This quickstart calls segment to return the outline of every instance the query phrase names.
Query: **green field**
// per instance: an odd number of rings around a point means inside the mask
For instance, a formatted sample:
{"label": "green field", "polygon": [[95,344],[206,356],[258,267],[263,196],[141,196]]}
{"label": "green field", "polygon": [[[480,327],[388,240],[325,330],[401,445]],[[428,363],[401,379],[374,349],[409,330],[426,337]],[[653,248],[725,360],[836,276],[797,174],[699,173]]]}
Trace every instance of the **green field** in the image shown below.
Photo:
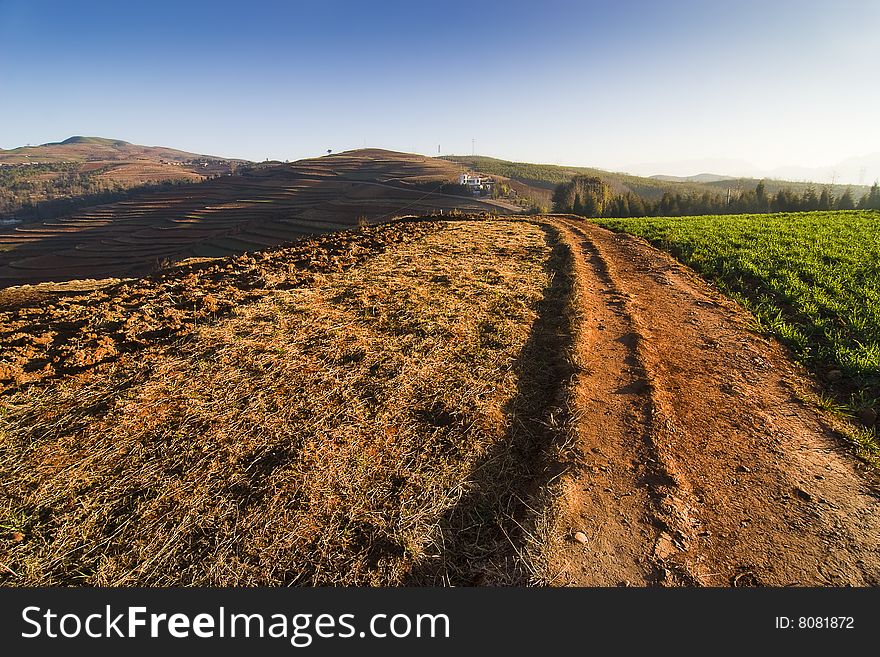
{"label": "green field", "polygon": [[653,217],[595,220],[606,227],[644,237],[713,281],[721,290],[740,301],[753,312],[762,329],[772,333],[792,349],[796,357],[826,382],[829,391],[854,414],[878,407],[880,392],[880,211],[837,211],[801,213],[680,217]]}

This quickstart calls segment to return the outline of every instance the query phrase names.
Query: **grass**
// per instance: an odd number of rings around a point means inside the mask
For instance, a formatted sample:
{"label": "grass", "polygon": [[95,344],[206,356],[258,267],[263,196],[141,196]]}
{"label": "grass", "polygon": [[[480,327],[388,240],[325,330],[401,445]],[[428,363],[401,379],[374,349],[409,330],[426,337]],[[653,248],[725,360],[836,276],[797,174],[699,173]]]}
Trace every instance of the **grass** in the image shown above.
{"label": "grass", "polygon": [[[0,583],[11,585],[287,585],[451,583],[522,582],[530,576],[511,546],[524,487],[536,476],[532,464],[554,388],[540,328],[557,316],[551,260],[558,256],[550,238],[536,225],[509,222],[457,222],[340,272],[316,273],[309,284],[279,289],[236,307],[233,314],[201,325],[189,337],[98,365],[69,377],[32,384],[3,397],[0,430],[0,559],[12,572],[0,573]],[[24,535],[12,540],[8,528]]]}
{"label": "grass", "polygon": [[721,290],[738,300],[754,314],[760,328],[776,336],[791,349],[797,358],[825,381],[830,396],[823,397],[823,405],[857,417],[860,411],[877,407],[880,394],[880,213],[873,211],[838,211],[778,214],[681,217],[675,218],[656,217],[595,220],[606,227],[644,237],[716,283]]}

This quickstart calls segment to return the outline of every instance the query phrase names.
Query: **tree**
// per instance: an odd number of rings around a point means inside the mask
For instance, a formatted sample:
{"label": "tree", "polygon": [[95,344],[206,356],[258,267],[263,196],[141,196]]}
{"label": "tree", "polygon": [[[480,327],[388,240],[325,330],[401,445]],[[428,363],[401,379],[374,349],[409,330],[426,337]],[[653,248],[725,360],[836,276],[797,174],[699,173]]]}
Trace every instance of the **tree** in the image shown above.
{"label": "tree", "polygon": [[613,200],[609,187],[599,178],[586,176],[576,176],[569,182],[558,185],[553,193],[554,212],[570,212],[581,215],[594,217],[605,215],[606,209],[610,211],[610,205]]}
{"label": "tree", "polygon": [[587,194],[584,200],[581,215],[588,217],[593,217],[602,216],[602,208],[597,201],[596,197],[592,194]]}
{"label": "tree", "polygon": [[492,187],[492,194],[493,198],[510,198],[515,196],[511,188],[508,184],[503,182],[500,182]]}
{"label": "tree", "polygon": [[657,211],[664,216],[675,216],[681,214],[680,207],[680,195],[673,195],[669,192],[665,192],[658,206]]}
{"label": "tree", "polygon": [[779,190],[775,196],[772,205],[773,209],[779,212],[783,212],[789,210],[789,208],[786,196],[783,190]]}
{"label": "tree", "polygon": [[809,211],[818,209],[819,204],[819,200],[817,196],[813,185],[808,185],[804,192],[802,200],[802,209]]}
{"label": "tree", "polygon": [[766,187],[764,181],[760,181],[755,188],[757,210],[760,212],[769,209],[770,203],[766,191]]}
{"label": "tree", "polygon": [[462,196],[470,196],[471,192],[468,186],[457,183],[446,183],[441,186],[440,191],[441,193],[446,194]]}
{"label": "tree", "polygon": [[868,192],[859,200],[859,209],[875,209],[880,210],[880,185],[876,180]]}
{"label": "tree", "polygon": [[833,197],[829,191],[830,190],[825,186],[820,194],[818,204],[818,210],[829,210],[832,208],[834,201]]}
{"label": "tree", "polygon": [[628,211],[630,216],[644,216],[648,214],[648,210],[643,200],[640,196],[633,194],[628,194]]}
{"label": "tree", "polygon": [[838,199],[837,204],[837,209],[842,210],[851,210],[855,209],[855,205],[851,188],[847,187],[843,195]]}
{"label": "tree", "polygon": [[788,212],[795,212],[803,209],[802,200],[793,190],[786,188],[777,193],[777,199],[782,198],[780,210]]}
{"label": "tree", "polygon": [[611,216],[620,217],[627,217],[631,216],[631,213],[629,205],[629,200],[630,194],[625,195],[620,195],[616,197],[612,205]]}
{"label": "tree", "polygon": [[565,183],[561,183],[556,186],[552,196],[553,211],[560,213],[567,213],[571,211],[571,206],[568,200],[569,185]]}

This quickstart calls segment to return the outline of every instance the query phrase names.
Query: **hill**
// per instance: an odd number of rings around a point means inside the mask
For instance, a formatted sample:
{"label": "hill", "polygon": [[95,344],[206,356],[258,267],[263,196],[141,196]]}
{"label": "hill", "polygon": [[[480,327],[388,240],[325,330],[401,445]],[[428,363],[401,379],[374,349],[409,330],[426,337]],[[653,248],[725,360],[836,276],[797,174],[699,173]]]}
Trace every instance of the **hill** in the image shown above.
{"label": "hill", "polygon": [[52,142],[41,145],[44,146],[71,145],[72,144],[89,144],[120,147],[130,146],[130,143],[122,140],[118,140],[98,137],[73,136],[60,142]]}
{"label": "hill", "polygon": [[[149,277],[60,292],[41,287],[1,290],[0,455],[0,584],[25,586],[352,585],[867,586],[880,584],[878,477],[852,455],[837,428],[845,424],[806,399],[818,387],[773,340],[753,332],[754,319],[670,257],[640,241],[570,216],[503,218],[412,219],[325,235],[285,247],[173,266]],[[388,176],[405,168],[393,155],[371,154]],[[349,153],[349,175],[363,171]],[[322,174],[319,160],[304,166]]]}
{"label": "hill", "polygon": [[121,201],[79,209],[56,219],[0,228],[0,286],[51,281],[143,275],[165,264],[193,257],[210,257],[254,251],[311,235],[353,227],[359,223],[383,221],[404,214],[425,214],[457,211],[507,213],[519,211],[518,206],[491,200],[440,194],[441,186],[455,180],[462,168],[450,162],[421,156],[367,148],[288,164],[260,165],[234,175],[221,176],[201,183],[175,185],[164,189],[131,192]]}
{"label": "hill", "polygon": [[702,187],[696,183],[676,183],[606,171],[594,168],[515,162],[482,156],[443,156],[444,159],[464,165],[470,169],[490,175],[501,175],[521,182],[549,194],[558,184],[568,182],[575,176],[583,176],[598,177],[611,187],[613,193],[620,194],[631,192],[652,200],[660,199],[666,191],[674,190],[685,193],[702,191]]}
{"label": "hill", "polygon": [[68,162],[106,162],[144,159],[158,162],[165,160],[176,162],[191,162],[212,160],[217,161],[245,161],[193,153],[160,146],[146,146],[134,144],[122,140],[97,137],[74,136],[59,142],[52,142],[34,146],[25,146],[7,150],[0,149],[0,164],[46,164]]}
{"label": "hill", "polygon": [[[729,179],[709,174],[680,179],[670,176],[641,177],[619,172],[611,172],[594,168],[515,162],[482,156],[452,156],[442,158],[463,165],[472,170],[490,175],[504,176],[520,182],[532,188],[535,196],[544,199],[548,208],[550,195],[556,185],[570,181],[575,176],[587,176],[599,178],[609,186],[614,194],[625,194],[629,192],[651,201],[659,200],[666,193],[688,195],[697,195],[707,192],[713,193],[726,192],[728,188],[737,191],[754,190],[760,179],[742,178]],[[774,194],[782,189],[790,189],[800,195],[811,183],[769,179],[764,181],[767,193]],[[836,197],[842,194],[849,187],[857,199],[869,190],[869,186],[847,185],[828,185]],[[825,186],[812,184],[817,189]]]}
{"label": "hill", "polygon": [[196,154],[169,148],[144,146],[113,139],[75,136],[63,141],[0,151],[0,219],[43,217],[56,215],[77,207],[121,196],[121,192],[141,187],[184,182],[196,182],[231,173],[247,165],[245,161]]}

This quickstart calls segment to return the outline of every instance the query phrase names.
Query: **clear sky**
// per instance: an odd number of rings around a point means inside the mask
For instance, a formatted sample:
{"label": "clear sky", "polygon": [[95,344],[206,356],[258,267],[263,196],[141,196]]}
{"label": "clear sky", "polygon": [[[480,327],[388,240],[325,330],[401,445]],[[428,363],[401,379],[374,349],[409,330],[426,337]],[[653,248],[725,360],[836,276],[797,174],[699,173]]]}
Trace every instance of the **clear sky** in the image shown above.
{"label": "clear sky", "polygon": [[254,159],[295,159],[364,145],[432,154],[471,153],[473,138],[478,153],[519,160],[623,168],[638,164],[714,159],[743,160],[765,169],[788,165],[816,167],[880,151],[880,1],[686,2],[518,0],[253,2],[0,0],[0,148],[54,141],[74,135],[102,136],[205,153]]}

